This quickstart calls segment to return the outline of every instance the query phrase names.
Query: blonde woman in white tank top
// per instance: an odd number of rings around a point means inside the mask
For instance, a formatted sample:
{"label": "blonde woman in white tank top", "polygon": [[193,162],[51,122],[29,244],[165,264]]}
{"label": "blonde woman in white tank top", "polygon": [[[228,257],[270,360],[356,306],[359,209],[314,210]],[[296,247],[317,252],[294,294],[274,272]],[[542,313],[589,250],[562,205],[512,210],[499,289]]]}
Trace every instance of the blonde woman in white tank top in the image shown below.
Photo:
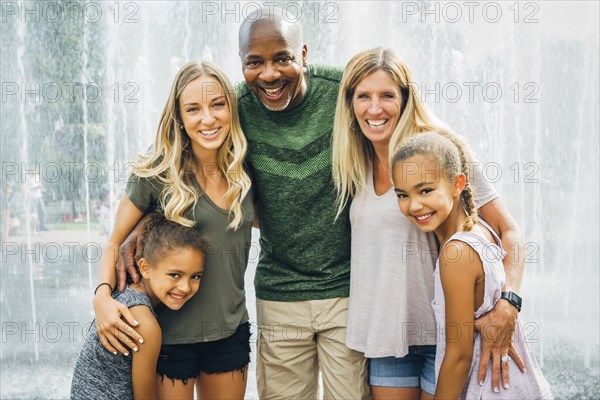
{"label": "blonde woman in white tank top", "polygon": [[[431,130],[447,130],[426,108],[411,85],[414,80],[409,70],[391,50],[379,48],[362,52],[352,58],[345,69],[339,92],[333,132],[333,177],[338,193],[338,217],[349,204],[352,231],[351,246],[351,283],[346,342],[349,347],[364,353],[370,363],[370,381],[374,399],[391,398],[413,399],[430,398],[434,392],[435,378],[433,356],[437,339],[435,319],[430,303],[434,292],[433,272],[438,249],[433,235],[422,233],[405,219],[397,208],[390,170],[390,157],[399,146],[409,138]],[[522,275],[522,262],[516,255],[523,243],[519,230],[491,185],[483,179],[480,168],[474,167],[475,202],[479,212],[499,234],[507,251],[513,254],[505,259],[506,279],[504,290],[518,292]],[[503,329],[498,341],[483,340],[482,351],[488,356],[482,357],[481,370],[483,376],[491,360],[497,362],[510,346],[517,310],[508,301],[501,301],[475,325],[492,317]],[[498,386],[500,378],[496,373],[491,384]]]}

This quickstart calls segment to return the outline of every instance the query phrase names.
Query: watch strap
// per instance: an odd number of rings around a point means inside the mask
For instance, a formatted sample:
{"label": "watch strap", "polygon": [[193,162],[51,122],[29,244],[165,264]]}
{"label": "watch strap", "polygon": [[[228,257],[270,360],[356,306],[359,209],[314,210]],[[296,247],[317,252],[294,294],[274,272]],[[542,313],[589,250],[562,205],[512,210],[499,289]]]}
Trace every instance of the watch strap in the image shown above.
{"label": "watch strap", "polygon": [[500,299],[504,299],[508,301],[511,304],[520,312],[522,307],[522,298],[515,293],[511,291],[507,291],[509,292],[501,292],[501,296]]}

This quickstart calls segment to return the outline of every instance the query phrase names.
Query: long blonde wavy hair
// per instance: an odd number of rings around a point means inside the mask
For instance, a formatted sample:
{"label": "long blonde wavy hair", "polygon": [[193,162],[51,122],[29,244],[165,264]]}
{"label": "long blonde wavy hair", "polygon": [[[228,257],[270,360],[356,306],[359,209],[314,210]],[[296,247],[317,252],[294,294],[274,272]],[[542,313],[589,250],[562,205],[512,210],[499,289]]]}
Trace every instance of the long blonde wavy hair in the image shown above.
{"label": "long blonde wavy hair", "polygon": [[194,207],[201,195],[195,188],[194,183],[196,166],[189,137],[182,126],[182,122],[179,100],[182,93],[189,83],[202,76],[210,76],[217,80],[223,88],[231,116],[231,128],[229,134],[219,149],[217,155],[217,165],[228,181],[228,188],[224,196],[229,208],[230,223],[227,229],[238,229],[243,223],[242,201],[249,192],[251,181],[243,166],[248,145],[239,123],[237,99],[233,86],[225,74],[214,64],[207,62],[190,62],[181,68],[175,78],[160,120],[153,150],[147,154],[138,154],[133,173],[139,177],[156,177],[164,186],[160,199],[161,208],[168,219],[186,226],[193,226],[196,222],[185,217],[185,213]]}
{"label": "long blonde wavy hair", "polygon": [[403,142],[415,134],[427,131],[439,131],[448,130],[426,109],[414,87],[414,80],[408,68],[391,49],[375,48],[356,54],[345,67],[338,96],[334,122],[332,141],[333,154],[332,161],[332,173],[337,192],[337,217],[342,213],[351,198],[358,192],[365,189],[368,169],[373,161],[374,153],[372,144],[362,133],[353,110],[354,93],[356,88],[365,77],[379,70],[385,71],[398,85],[401,95],[401,116],[390,138],[388,161],[390,161],[396,150]]}

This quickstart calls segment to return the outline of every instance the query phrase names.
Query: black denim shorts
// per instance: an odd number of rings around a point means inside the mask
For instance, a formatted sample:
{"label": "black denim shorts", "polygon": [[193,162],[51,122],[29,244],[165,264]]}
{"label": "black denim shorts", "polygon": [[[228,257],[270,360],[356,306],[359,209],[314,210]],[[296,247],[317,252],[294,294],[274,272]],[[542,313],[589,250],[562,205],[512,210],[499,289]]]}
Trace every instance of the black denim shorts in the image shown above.
{"label": "black denim shorts", "polygon": [[242,371],[247,367],[250,361],[250,324],[247,322],[240,325],[232,335],[226,338],[215,341],[188,344],[162,345],[157,364],[157,372],[164,380],[165,376],[172,380],[181,380],[185,383],[191,378],[196,378],[202,371],[209,374],[222,373],[238,370]]}

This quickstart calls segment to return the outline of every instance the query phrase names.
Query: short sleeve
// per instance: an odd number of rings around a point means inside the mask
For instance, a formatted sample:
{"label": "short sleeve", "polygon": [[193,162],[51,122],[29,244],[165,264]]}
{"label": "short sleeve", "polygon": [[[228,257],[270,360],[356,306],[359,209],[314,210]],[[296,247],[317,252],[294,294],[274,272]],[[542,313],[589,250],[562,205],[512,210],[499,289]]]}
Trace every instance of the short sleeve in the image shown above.
{"label": "short sleeve", "polygon": [[474,194],[474,199],[476,206],[478,209],[484,206],[484,205],[497,198],[499,195],[489,181],[486,180],[483,174],[483,170],[481,164],[473,157],[475,161],[471,162],[472,167],[470,169],[472,178],[471,181]]}
{"label": "short sleeve", "polygon": [[126,192],[129,199],[139,210],[145,213],[158,208],[160,196],[162,190],[162,186],[158,180],[154,178],[149,178],[139,177],[135,175],[131,175],[126,187]]}
{"label": "short sleeve", "polygon": [[252,199],[253,206],[254,205],[258,203],[257,195],[257,191],[254,189],[256,185],[252,184],[247,195],[248,197]]}
{"label": "short sleeve", "polygon": [[254,204],[260,203],[260,200],[258,196],[258,191],[253,189],[256,187],[255,174],[254,170],[252,166],[252,165],[247,162],[244,163],[244,168],[250,179],[251,183],[251,187],[248,196],[252,196],[253,205]]}

